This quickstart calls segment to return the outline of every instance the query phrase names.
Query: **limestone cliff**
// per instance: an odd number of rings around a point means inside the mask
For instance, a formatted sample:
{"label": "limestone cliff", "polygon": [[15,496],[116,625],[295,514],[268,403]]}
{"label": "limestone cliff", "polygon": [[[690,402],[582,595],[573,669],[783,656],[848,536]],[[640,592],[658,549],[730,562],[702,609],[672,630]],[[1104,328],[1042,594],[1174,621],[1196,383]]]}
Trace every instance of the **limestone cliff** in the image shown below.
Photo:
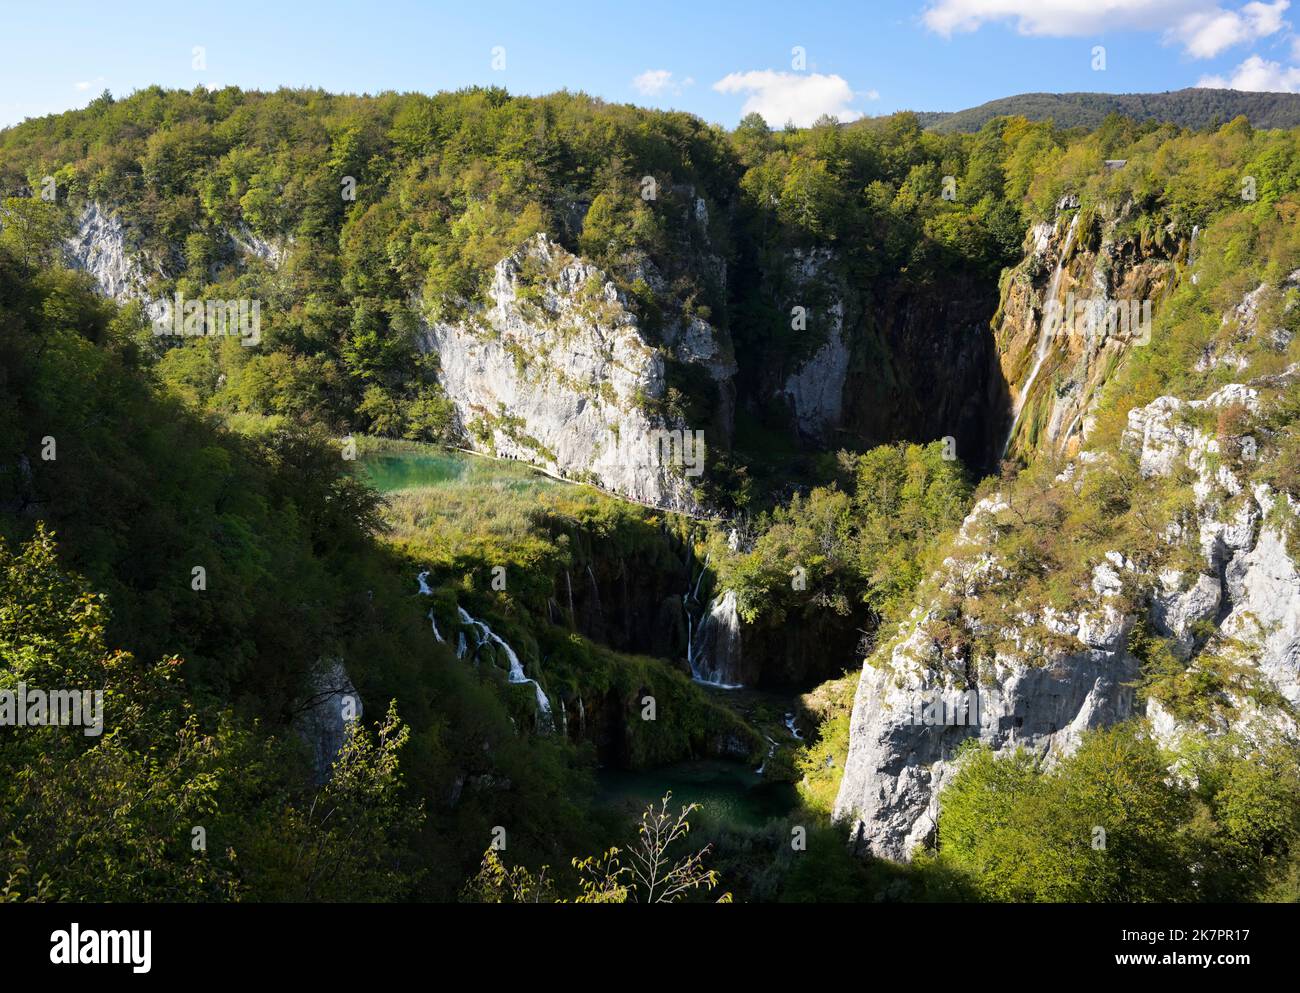
{"label": "limestone cliff", "polygon": [[735,369],[719,336],[701,319],[672,325],[653,346],[624,298],[599,269],[540,234],[495,266],[486,304],[455,319],[428,322],[422,336],[422,347],[438,355],[441,383],[455,404],[466,441],[482,452],[529,461],[566,478],[587,481],[640,502],[689,512],[700,509],[694,486],[709,458],[703,425],[686,424],[664,411],[666,357],[698,364],[715,378],[725,381]]}
{"label": "limestone cliff", "polygon": [[[1297,508],[1289,496],[1250,478],[1257,439],[1223,430],[1236,413],[1261,414],[1263,391],[1295,390],[1295,369],[1279,376],[1222,387],[1200,401],[1166,396],[1130,412],[1119,452],[1084,450],[1056,476],[1047,498],[1068,503],[1086,492],[1090,477],[1128,459],[1145,480],[1165,480],[1174,494],[1187,491],[1181,509],[1161,521],[1154,550],[1111,549],[1091,564],[1090,581],[1074,591],[1069,609],[1025,601],[1016,593],[1015,564],[998,548],[996,537],[1018,527],[1020,510],[999,493],[980,501],[965,521],[948,557],[906,623],[864,666],[852,715],[850,749],[836,804],[836,816],[849,824],[860,849],[901,860],[935,834],[939,792],[954,772],[957,747],[974,737],[997,749],[1028,748],[1049,758],[1073,750],[1084,730],[1145,714],[1157,736],[1171,744],[1191,726],[1214,732],[1231,727],[1246,730],[1263,715],[1273,727],[1294,727],[1294,708],[1300,705],[1300,577],[1295,549],[1288,546]],[[1133,644],[1139,624],[1170,640],[1186,674],[1215,670],[1229,656],[1231,677],[1193,713],[1179,713],[1154,691],[1147,706],[1134,691],[1143,669]],[[967,637],[982,635],[995,649],[985,656],[971,650]]]}
{"label": "limestone cliff", "polygon": [[1004,275],[999,310],[993,322],[1001,371],[1011,402],[999,448],[1002,455],[1036,451],[1077,452],[1093,427],[1090,415],[1102,387],[1124,353],[1149,341],[1150,322],[1189,254],[1191,235],[1170,225],[1150,233],[1138,233],[1136,210],[1130,202],[1080,209],[1076,199],[1068,197],[1061,201],[1055,220],[1035,225],[1026,236],[1024,261]]}

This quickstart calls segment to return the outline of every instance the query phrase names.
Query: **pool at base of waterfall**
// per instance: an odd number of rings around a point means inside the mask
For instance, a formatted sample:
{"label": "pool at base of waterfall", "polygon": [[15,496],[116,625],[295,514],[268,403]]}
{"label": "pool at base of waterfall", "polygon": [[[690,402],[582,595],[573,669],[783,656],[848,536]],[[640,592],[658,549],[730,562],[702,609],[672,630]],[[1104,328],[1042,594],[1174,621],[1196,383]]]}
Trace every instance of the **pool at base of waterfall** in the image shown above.
{"label": "pool at base of waterfall", "polygon": [[798,806],[798,794],[793,784],[768,780],[746,765],[717,759],[704,759],[640,771],[602,769],[597,772],[597,802],[637,816],[651,803],[657,804],[668,791],[673,792],[669,809],[674,811],[681,805],[698,802],[709,817],[727,824],[746,827],[760,827],[772,819],[783,817]]}

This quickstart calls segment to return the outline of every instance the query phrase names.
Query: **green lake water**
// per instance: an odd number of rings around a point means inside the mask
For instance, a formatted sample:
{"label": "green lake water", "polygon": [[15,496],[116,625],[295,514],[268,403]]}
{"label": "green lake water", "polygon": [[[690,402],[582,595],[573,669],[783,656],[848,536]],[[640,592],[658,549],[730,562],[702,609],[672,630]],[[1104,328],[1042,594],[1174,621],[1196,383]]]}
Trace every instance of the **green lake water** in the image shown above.
{"label": "green lake water", "polygon": [[368,455],[359,460],[360,466],[372,485],[382,493],[403,489],[441,485],[461,479],[467,472],[467,457],[448,453],[429,452],[416,454],[382,454]]}
{"label": "green lake water", "polygon": [[454,451],[426,447],[414,451],[376,452],[362,455],[358,462],[364,477],[381,493],[417,488],[434,487],[458,484],[481,485],[516,492],[539,490],[562,484],[524,463],[477,457]]}
{"label": "green lake water", "polygon": [[793,784],[770,781],[745,765],[721,760],[708,759],[677,764],[639,772],[616,770],[601,770],[598,774],[598,801],[638,814],[649,804],[656,803],[671,789],[673,796],[671,807],[689,803],[700,803],[707,812],[721,820],[743,826],[758,827],[793,810],[799,801]]}

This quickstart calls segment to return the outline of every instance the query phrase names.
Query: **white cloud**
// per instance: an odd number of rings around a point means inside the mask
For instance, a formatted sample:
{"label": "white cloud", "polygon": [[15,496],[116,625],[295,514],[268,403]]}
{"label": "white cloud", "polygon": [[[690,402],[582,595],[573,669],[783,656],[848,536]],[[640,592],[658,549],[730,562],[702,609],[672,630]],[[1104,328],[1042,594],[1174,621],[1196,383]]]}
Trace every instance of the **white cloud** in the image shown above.
{"label": "white cloud", "polygon": [[665,94],[680,94],[685,88],[694,84],[694,79],[689,76],[680,80],[674,80],[672,71],[661,69],[652,69],[641,73],[632,80],[632,86],[644,96],[653,97]]}
{"label": "white cloud", "polygon": [[856,95],[844,78],[833,74],[778,72],[770,70],[753,70],[746,72],[729,74],[713,84],[713,89],[722,93],[745,93],[747,97],[741,109],[742,115],[757,112],[772,126],[779,127],[791,120],[798,126],[809,126],[824,114],[830,114],[845,122],[859,119],[863,114],[847,106]]}
{"label": "white cloud", "polygon": [[101,85],[105,81],[105,77],[101,75],[93,80],[76,82],[74,86],[77,91],[84,92],[88,91],[94,87]]}
{"label": "white cloud", "polygon": [[930,29],[946,36],[958,31],[974,31],[989,22],[1014,21],[1020,34],[1058,37],[1093,34],[1106,30],[1127,28],[1161,29],[1189,14],[1205,11],[1214,7],[1212,0],[936,0],[923,12],[923,20]]}
{"label": "white cloud", "polygon": [[1201,87],[1220,88],[1262,92],[1300,92],[1300,66],[1285,67],[1277,62],[1268,61],[1257,55],[1252,55],[1236,67],[1230,78],[1219,75],[1203,77],[1197,85]]}
{"label": "white cloud", "polygon": [[1088,36],[1116,30],[1162,31],[1167,39],[1181,43],[1194,58],[1210,58],[1232,46],[1270,36],[1284,27],[1283,13],[1291,6],[1290,0],[1253,1],[1233,9],[1223,8],[1214,0],[934,0],[923,14],[923,22],[932,30],[943,35],[974,31],[989,23],[1013,21],[1020,34],[1057,37]]}
{"label": "white cloud", "polygon": [[1249,2],[1239,12],[1216,8],[1211,11],[1189,15],[1170,33],[1172,37],[1182,43],[1191,55],[1198,58],[1211,58],[1230,47],[1270,36],[1284,27],[1283,15],[1290,6],[1290,0],[1277,0],[1273,3]]}

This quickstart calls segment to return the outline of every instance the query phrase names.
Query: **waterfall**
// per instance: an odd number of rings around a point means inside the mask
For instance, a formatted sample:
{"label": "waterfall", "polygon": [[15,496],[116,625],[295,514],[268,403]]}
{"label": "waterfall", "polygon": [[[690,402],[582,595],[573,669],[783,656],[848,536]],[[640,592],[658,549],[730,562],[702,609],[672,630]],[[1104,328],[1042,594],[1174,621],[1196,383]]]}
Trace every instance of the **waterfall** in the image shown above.
{"label": "waterfall", "polygon": [[699,626],[698,636],[690,646],[688,659],[693,676],[699,682],[725,689],[741,689],[740,677],[741,651],[740,621],[735,591],[728,590],[722,597],[714,599]]}
{"label": "waterfall", "polygon": [[692,554],[688,545],[687,576],[687,583],[682,599],[682,606],[686,621],[687,645],[687,659],[691,666],[694,673],[694,619],[691,612],[691,602],[699,604],[699,589],[710,563],[710,555],[706,554],[706,558],[702,564],[701,569],[692,589],[690,566]]}
{"label": "waterfall", "polygon": [[785,715],[784,724],[787,729],[796,740],[802,741],[803,737],[797,728],[796,723],[796,714],[792,712]]}
{"label": "waterfall", "polygon": [[[430,573],[428,569],[418,574],[417,579],[420,594],[432,596],[433,591],[429,586],[427,582],[427,578]],[[435,615],[432,607],[427,615],[431,623],[433,633],[437,641],[440,643],[446,642],[438,628]]]}
{"label": "waterfall", "polygon": [[765,735],[770,744],[770,746],[763,762],[756,771],[756,775],[764,775],[767,762],[775,753],[778,746],[777,742],[769,736]]}
{"label": "waterfall", "polygon": [[1002,447],[1000,457],[1005,457],[1029,396],[1030,390],[1050,350],[1051,341],[1054,336],[1053,319],[1059,312],[1058,294],[1068,256],[1074,240],[1079,216],[1077,212],[1071,220],[1066,239],[1053,274],[1044,303],[1043,319],[1040,323],[1035,362],[1015,404],[1012,422]]}
{"label": "waterfall", "polygon": [[509,663],[509,682],[518,684],[529,683],[534,687],[539,712],[545,719],[545,723],[554,729],[554,722],[549,701],[545,693],[537,681],[526,676],[523,666],[513,648],[501,638],[484,622],[473,617],[461,607],[457,608],[463,623],[471,627],[476,637],[476,650],[489,642],[495,644],[505,655]]}
{"label": "waterfall", "polygon": [[[461,621],[473,631],[475,640],[474,653],[477,662],[478,649],[490,642],[496,645],[505,655],[509,663],[509,682],[518,684],[529,683],[533,685],[537,699],[538,710],[551,730],[556,728],[549,700],[538,682],[526,676],[523,666],[513,648],[501,638],[484,622],[473,617],[459,605],[457,608]],[[464,659],[470,650],[463,630],[458,632],[456,655]],[[432,596],[433,592],[426,581],[429,574],[427,570],[418,574],[417,579],[420,594]],[[434,635],[438,642],[445,642],[437,626],[432,608],[428,614]]]}

